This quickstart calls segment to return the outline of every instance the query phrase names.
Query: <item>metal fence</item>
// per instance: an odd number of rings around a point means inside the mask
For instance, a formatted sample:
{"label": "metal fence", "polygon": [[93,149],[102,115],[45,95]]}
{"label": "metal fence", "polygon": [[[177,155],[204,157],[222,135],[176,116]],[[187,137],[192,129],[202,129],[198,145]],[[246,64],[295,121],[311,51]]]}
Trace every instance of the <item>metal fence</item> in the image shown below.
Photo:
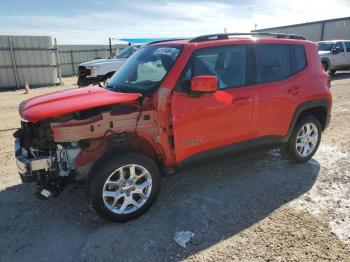
{"label": "metal fence", "polygon": [[51,37],[41,36],[0,36],[0,88],[3,89],[18,88],[23,87],[26,81],[33,86],[42,86],[58,84],[60,83],[59,61],[57,49],[53,44]]}
{"label": "metal fence", "polygon": [[[77,75],[78,71],[78,64],[85,62],[90,61],[97,58],[107,58],[110,56],[109,45],[60,45],[58,46],[62,76],[70,76]],[[127,45],[113,45],[114,52],[117,52],[125,47]]]}
{"label": "metal fence", "polygon": [[[52,41],[51,37],[45,36],[0,36],[0,89],[14,89],[23,88],[26,82],[32,87],[58,85],[62,83],[61,76],[72,76],[77,74],[79,64],[97,58],[108,58],[110,54],[108,45],[57,45],[56,40]],[[126,45],[114,45],[113,50],[123,49]]]}

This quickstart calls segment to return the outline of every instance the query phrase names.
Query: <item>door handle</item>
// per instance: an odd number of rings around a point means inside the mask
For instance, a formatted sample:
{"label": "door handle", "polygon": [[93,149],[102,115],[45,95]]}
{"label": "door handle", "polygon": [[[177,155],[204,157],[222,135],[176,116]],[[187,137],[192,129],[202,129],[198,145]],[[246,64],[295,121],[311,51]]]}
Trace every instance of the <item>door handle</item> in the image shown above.
{"label": "door handle", "polygon": [[300,92],[301,88],[300,86],[297,86],[289,88],[287,92],[292,95],[296,95]]}
{"label": "door handle", "polygon": [[241,102],[248,101],[246,102],[251,102],[251,97],[249,96],[237,96],[239,97],[235,97],[232,99],[232,103]]}

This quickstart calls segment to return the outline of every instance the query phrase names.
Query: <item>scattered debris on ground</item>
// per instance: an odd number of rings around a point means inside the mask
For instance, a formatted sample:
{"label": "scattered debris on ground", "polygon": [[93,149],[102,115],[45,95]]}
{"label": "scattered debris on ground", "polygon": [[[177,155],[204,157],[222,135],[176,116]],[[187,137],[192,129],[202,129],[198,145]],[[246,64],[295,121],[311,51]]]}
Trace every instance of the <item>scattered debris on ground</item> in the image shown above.
{"label": "scattered debris on ground", "polygon": [[194,237],[195,234],[193,232],[189,231],[179,231],[175,233],[174,238],[175,242],[179,245],[184,248],[186,248],[186,244],[190,241],[192,237]]}

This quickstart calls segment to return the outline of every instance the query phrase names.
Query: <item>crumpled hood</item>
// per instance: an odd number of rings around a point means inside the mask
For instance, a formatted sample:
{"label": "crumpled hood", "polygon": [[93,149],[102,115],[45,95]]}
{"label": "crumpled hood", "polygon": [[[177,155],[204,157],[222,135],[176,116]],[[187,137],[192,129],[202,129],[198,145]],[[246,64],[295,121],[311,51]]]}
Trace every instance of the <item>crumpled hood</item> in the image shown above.
{"label": "crumpled hood", "polygon": [[95,60],[82,63],[78,66],[85,66],[87,68],[92,68],[94,66],[99,66],[109,64],[118,64],[118,63],[122,64],[127,60],[125,59],[97,59],[99,60]]}
{"label": "crumpled hood", "polygon": [[19,107],[19,112],[22,119],[31,122],[37,122],[46,119],[62,116],[74,112],[107,105],[125,103],[133,103],[142,95],[138,93],[119,93],[95,86],[71,89],[39,96],[32,98],[21,103]]}
{"label": "crumpled hood", "polygon": [[332,53],[329,51],[318,51],[318,53],[320,56],[324,56],[329,55]]}

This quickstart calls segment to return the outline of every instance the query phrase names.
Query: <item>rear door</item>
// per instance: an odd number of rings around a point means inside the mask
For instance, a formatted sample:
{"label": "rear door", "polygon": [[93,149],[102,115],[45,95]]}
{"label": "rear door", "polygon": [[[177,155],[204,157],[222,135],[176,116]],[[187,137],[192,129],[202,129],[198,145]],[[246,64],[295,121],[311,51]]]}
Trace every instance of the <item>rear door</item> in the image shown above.
{"label": "rear door", "polygon": [[[247,71],[248,63],[247,58],[248,50],[247,46],[227,46],[211,48],[201,49],[195,52],[180,79],[177,88],[172,97],[171,105],[172,111],[174,134],[174,140],[177,163],[195,154],[219,147],[244,141],[251,137],[254,96],[254,88],[246,83],[248,78]],[[209,93],[198,96],[190,94],[190,81],[193,76],[198,76],[201,75],[215,75],[218,79],[219,90],[214,93]]]}
{"label": "rear door", "polygon": [[345,47],[345,48],[346,54],[345,52],[346,58],[346,63],[349,67],[350,65],[350,41],[346,41],[345,43],[344,41]]}
{"label": "rear door", "polygon": [[255,116],[253,130],[256,137],[279,136],[286,135],[294,112],[297,105],[300,100],[301,96],[305,90],[304,83],[307,82],[306,74],[302,72],[306,67],[306,61],[304,45],[274,44],[257,44],[255,48],[256,74],[255,109]]}
{"label": "rear door", "polygon": [[344,44],[344,42],[336,42],[333,48],[333,50],[336,49],[338,49],[338,53],[330,55],[332,56],[332,64],[335,65],[336,69],[338,67],[343,67],[347,65],[347,59]]}

